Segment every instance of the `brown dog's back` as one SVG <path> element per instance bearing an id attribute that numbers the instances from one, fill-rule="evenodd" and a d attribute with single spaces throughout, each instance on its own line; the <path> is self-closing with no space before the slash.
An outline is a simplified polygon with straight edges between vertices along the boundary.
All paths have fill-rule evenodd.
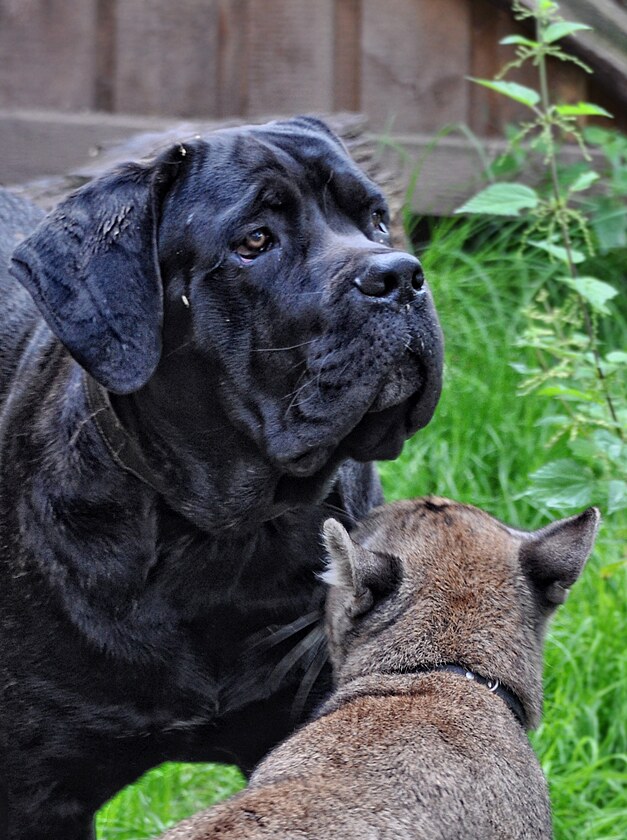
<path id="1" fill-rule="evenodd" d="M 208 838 L 323 840 L 327 838 L 389 840 L 517 839 L 546 840 L 553 835 L 546 783 L 525 731 L 538 722 L 541 706 L 541 661 L 543 632 L 547 619 L 577 577 L 591 549 L 599 517 L 593 509 L 530 534 L 512 529 L 477 509 L 438 499 L 391 504 L 374 511 L 350 537 L 336 521 L 325 524 L 325 537 L 331 560 L 328 606 L 329 647 L 338 687 L 316 719 L 279 747 L 257 769 L 246 792 L 173 828 L 163 840 L 202 840 Z"/>

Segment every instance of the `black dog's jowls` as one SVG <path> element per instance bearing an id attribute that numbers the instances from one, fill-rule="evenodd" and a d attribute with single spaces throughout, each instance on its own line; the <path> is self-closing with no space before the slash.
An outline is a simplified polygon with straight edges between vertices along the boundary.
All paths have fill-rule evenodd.
<path id="1" fill-rule="evenodd" d="M 405 439 L 429 421 L 439 397 L 442 359 L 440 329 L 417 259 L 389 248 L 384 197 L 350 160 L 339 140 L 317 120 L 302 118 L 262 126 L 227 130 L 175 146 L 147 166 L 131 164 L 85 186 L 44 219 L 35 208 L 5 192 L 0 194 L 0 246 L 3 265 L 14 248 L 11 276 L 2 271 L 2 338 L 0 354 L 0 798 L 9 802 L 9 840 L 87 840 L 94 812 L 107 798 L 151 767 L 165 760 L 228 760 L 248 770 L 322 698 L 329 681 L 318 619 L 322 602 L 320 524 L 330 513 L 350 524 L 382 499 L 371 459 L 396 457 Z"/>

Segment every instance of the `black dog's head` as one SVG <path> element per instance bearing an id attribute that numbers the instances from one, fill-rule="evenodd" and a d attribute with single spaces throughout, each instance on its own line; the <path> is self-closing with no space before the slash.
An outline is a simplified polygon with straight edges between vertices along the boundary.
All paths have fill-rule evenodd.
<path id="1" fill-rule="evenodd" d="M 240 129 L 229 129 L 173 147 L 147 166 L 129 165 L 84 187 L 58 207 L 14 253 L 13 272 L 30 291 L 49 325 L 80 364 L 107 389 L 120 395 L 172 387 L 178 398 L 186 393 L 202 417 L 219 412 L 279 474 L 308 477 L 349 456 L 360 461 L 397 456 L 405 439 L 429 421 L 439 398 L 442 362 L 442 335 L 418 259 L 389 247 L 387 206 L 381 192 L 355 165 L 336 136 L 319 120 L 299 118 Z M 188 391 L 179 384 L 188 372 Z"/>

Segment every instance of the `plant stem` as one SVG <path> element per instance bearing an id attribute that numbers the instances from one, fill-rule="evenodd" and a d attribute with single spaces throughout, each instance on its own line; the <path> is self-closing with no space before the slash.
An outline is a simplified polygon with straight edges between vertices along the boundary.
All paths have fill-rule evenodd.
<path id="1" fill-rule="evenodd" d="M 551 112 L 552 106 L 549 91 L 546 56 L 544 49 L 544 30 L 546 22 L 540 13 L 536 17 L 536 39 L 541 46 L 538 55 L 538 67 L 544 128 L 549 142 L 547 152 L 550 169 L 553 194 L 566 255 L 568 268 L 571 277 L 574 281 L 578 275 L 576 265 L 573 259 L 573 251 L 569 228 L 563 214 L 565 203 L 560 191 Z M 586 302 L 580 298 L 585 328 L 594 358 L 597 377 L 612 420 L 616 427 L 619 437 L 624 441 L 624 433 L 619 423 L 613 402 L 602 367 L 591 317 Z"/>

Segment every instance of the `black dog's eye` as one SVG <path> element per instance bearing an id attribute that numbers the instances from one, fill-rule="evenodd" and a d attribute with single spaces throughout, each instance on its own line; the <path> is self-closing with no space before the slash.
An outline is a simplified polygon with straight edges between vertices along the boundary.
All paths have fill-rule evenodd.
<path id="1" fill-rule="evenodd" d="M 236 252 L 241 256 L 247 259 L 251 259 L 270 249 L 274 243 L 274 239 L 270 231 L 266 228 L 259 228 L 246 235 L 242 243 L 236 248 Z"/>
<path id="2" fill-rule="evenodd" d="M 384 221 L 385 217 L 384 211 L 380 210 L 374 210 L 371 214 L 371 219 L 374 229 L 384 234 L 388 235 L 388 229 Z"/>

